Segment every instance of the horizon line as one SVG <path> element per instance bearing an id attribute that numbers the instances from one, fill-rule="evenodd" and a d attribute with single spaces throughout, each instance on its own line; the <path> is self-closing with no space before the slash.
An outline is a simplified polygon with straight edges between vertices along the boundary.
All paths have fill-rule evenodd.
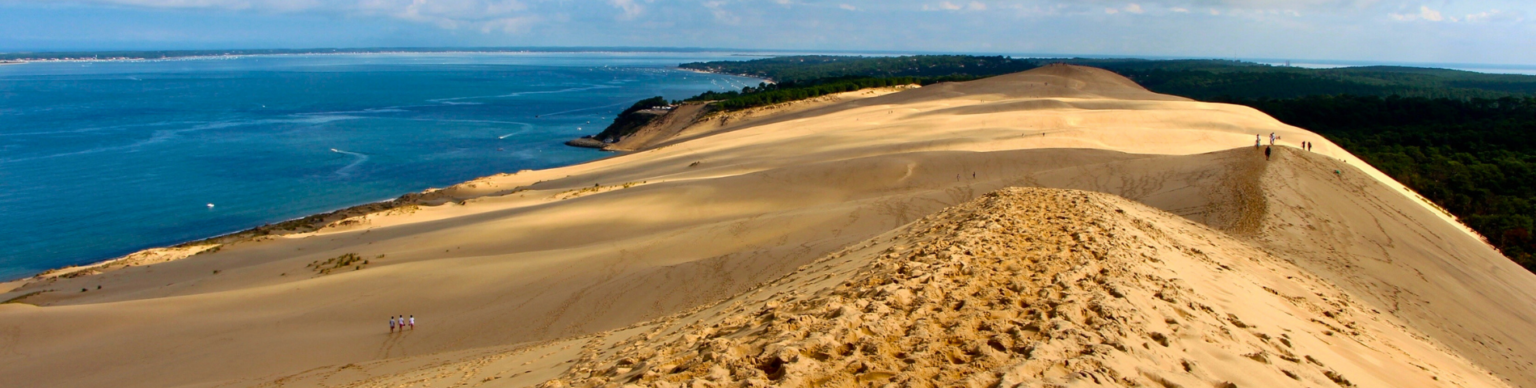
<path id="1" fill-rule="evenodd" d="M 1472 71 L 1455 67 L 1496 70 L 1524 70 L 1536 72 L 1536 64 L 1443 62 L 1412 62 L 1309 58 L 1259 58 L 1163 55 L 1110 54 L 1083 54 L 961 51 L 897 50 L 786 49 L 702 47 L 627 46 L 366 46 L 352 47 L 235 48 L 220 48 L 206 49 L 184 48 L 172 49 L 30 50 L 0 51 L 0 60 L 27 60 L 26 54 L 62 55 L 67 54 L 85 54 L 194 53 L 208 53 L 201 55 L 184 55 L 177 58 L 298 54 L 326 54 L 327 49 L 338 54 L 367 54 L 370 49 L 385 54 L 389 50 L 401 52 L 440 53 L 553 52 L 719 52 L 800 54 L 845 55 L 851 56 L 865 54 L 897 56 L 948 55 L 1001 56 L 1018 59 L 1129 59 L 1156 60 L 1223 60 L 1264 64 L 1293 63 L 1331 65 L 1342 67 L 1371 66 L 1400 66 Z M 218 51 L 245 52 L 219 54 Z M 66 57 L 75 60 L 85 60 L 81 57 Z M 163 58 L 130 58 L 135 59 L 169 59 Z"/>

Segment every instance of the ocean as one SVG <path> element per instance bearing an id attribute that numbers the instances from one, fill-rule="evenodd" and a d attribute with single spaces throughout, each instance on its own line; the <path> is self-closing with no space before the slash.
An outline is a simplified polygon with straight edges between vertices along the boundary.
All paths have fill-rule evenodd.
<path id="1" fill-rule="evenodd" d="M 708 90 L 731 90 L 759 83 L 758 79 L 681 71 L 671 67 L 684 62 L 743 58 L 726 53 L 613 53 L 570 53 L 277 55 L 145 61 L 31 63 L 0 66 L 0 280 L 20 278 L 51 268 L 100 261 L 150 247 L 165 246 L 448 185 L 496 173 L 570 165 L 606 156 L 605 152 L 563 146 L 565 140 L 599 132 L 628 104 L 655 95 L 677 100 Z"/>

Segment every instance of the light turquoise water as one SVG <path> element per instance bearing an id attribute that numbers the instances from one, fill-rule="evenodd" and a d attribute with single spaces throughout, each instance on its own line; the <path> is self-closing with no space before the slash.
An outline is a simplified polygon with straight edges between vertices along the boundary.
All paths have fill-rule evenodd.
<path id="1" fill-rule="evenodd" d="M 188 241 L 446 185 L 496 173 L 573 164 L 605 156 L 603 152 L 562 146 L 564 140 L 601 131 L 623 107 L 656 94 L 675 100 L 707 90 L 739 89 L 760 80 L 730 76 L 701 74 L 670 69 L 677 63 L 734 58 L 720 53 L 539 53 L 535 54 L 405 54 L 274 56 L 141 62 L 36 63 L 0 66 L 0 279 L 15 278 L 51 268 L 106 259 L 140 249 Z"/>

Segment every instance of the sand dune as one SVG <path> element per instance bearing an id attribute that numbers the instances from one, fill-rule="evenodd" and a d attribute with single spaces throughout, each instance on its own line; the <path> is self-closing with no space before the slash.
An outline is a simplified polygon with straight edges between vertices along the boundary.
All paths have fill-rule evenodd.
<path id="1" fill-rule="evenodd" d="M 1214 230 L 1122 198 L 1092 192 L 1013 188 L 955 207 L 806 266 L 780 280 L 704 310 L 654 322 L 641 334 L 594 347 L 553 385 L 642 384 L 793 386 L 919 385 L 924 386 L 1048 386 L 1052 384 L 1106 386 L 1505 386 L 1487 373 L 1380 318 L 1383 314 L 1285 261 Z"/>
<path id="2" fill-rule="evenodd" d="M 938 85 L 713 126 L 657 146 L 582 165 L 482 178 L 419 197 L 421 204 L 355 217 L 316 231 L 224 244 L 216 252 L 73 278 L 43 280 L 0 294 L 0 377 L 23 386 L 523 386 L 555 379 L 625 376 L 615 368 L 624 357 L 699 350 L 687 337 L 696 333 L 666 331 L 709 320 L 768 330 L 756 306 L 727 309 L 720 301 L 763 297 L 806 308 L 796 313 L 814 316 L 831 301 L 813 293 L 889 267 L 875 254 L 841 254 L 866 259 L 837 261 L 833 254 L 874 242 L 891 245 L 889 237 L 970 243 L 964 237 L 917 233 L 909 223 L 1008 186 L 1067 188 L 1114 194 L 1204 225 L 1197 226 L 1115 198 L 1089 196 L 1072 225 L 1015 212 L 1011 222 L 1031 227 L 1084 227 L 1092 210 L 1112 205 L 1131 213 L 1124 216 L 1096 215 L 1099 229 L 1110 225 L 1141 237 L 1149 246 L 1092 245 L 1120 272 L 1097 277 L 1127 283 L 1153 274 L 1171 281 L 1136 284 L 1142 290 L 1181 286 L 1177 299 L 1195 317 L 1174 317 L 1190 337 L 1174 336 L 1168 322 L 1158 323 L 1172 308 L 1132 291 L 1114 304 L 1133 320 L 1088 328 L 1133 350 L 1155 331 L 1172 342 L 1142 351 L 1093 348 L 1105 367 L 1026 376 L 1062 380 L 1124 376 L 1129 381 L 1317 386 L 1330 370 L 1356 384 L 1536 386 L 1536 280 L 1445 215 L 1323 138 L 1244 107 L 1196 102 L 1147 91 L 1107 71 L 1061 66 L 966 83 Z M 1030 209 L 1030 202 L 1056 198 L 1048 192 L 1011 193 L 1007 203 L 967 205 L 943 214 L 942 220 L 985 216 L 984 208 Z M 1316 154 L 1282 147 L 1271 162 L 1253 147 L 1253 135 L 1281 135 L 1281 144 L 1316 143 Z M 1048 295 L 1041 300 L 1072 304 L 1104 299 L 1104 285 L 1063 289 L 1081 296 Z M 1016 340 L 1060 344 L 1051 360 L 1090 361 L 1060 350 L 1093 345 L 1091 340 L 1043 341 L 1054 332 Z M 392 315 L 415 314 L 420 327 L 404 334 L 389 334 L 384 321 Z M 1187 303 L 1236 314 L 1252 331 Z M 352 253 L 368 262 L 343 267 L 323 263 Z M 1053 273 L 1061 268 L 1021 265 L 995 270 Z M 1011 355 L 984 369 L 1034 365 Z M 1129 262 L 1139 252 L 1156 253 L 1163 264 Z M 1212 246 L 1208 255 L 1184 254 L 1180 247 Z M 834 269 L 796 269 L 824 258 Z M 1280 356 L 1312 355 L 1316 362 L 1291 363 Z M 885 297 L 846 290 L 843 299 Z M 1181 375 L 1175 356 L 1196 362 Z M 1291 347 L 1274 347 L 1282 333 L 1294 340 Z M 760 346 L 779 342 L 772 338 L 741 339 Z M 1020 256 L 1048 253 L 1013 247 Z M 750 378 L 727 367 L 728 379 Z"/>

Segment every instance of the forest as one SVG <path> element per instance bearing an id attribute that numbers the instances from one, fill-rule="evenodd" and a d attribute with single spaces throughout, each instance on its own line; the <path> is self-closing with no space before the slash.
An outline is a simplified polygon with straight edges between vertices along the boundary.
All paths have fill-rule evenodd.
<path id="1" fill-rule="evenodd" d="M 802 83 L 841 77 L 918 77 L 933 78 L 949 76 L 960 76 L 974 78 L 1025 71 L 1040 66 L 1039 62 L 996 56 L 930 55 L 924 56 L 886 57 L 826 56 L 794 56 L 767 58 L 748 61 L 724 61 L 685 63 L 680 68 L 761 78 L 780 83 Z"/>
<path id="2" fill-rule="evenodd" d="M 655 114 L 638 114 L 636 113 L 657 106 L 668 105 L 668 101 L 660 95 L 638 101 L 620 113 L 612 123 L 602 131 L 592 137 L 610 143 L 620 138 L 630 135 L 656 118 Z"/>
<path id="3" fill-rule="evenodd" d="M 756 87 L 744 87 L 742 91 L 714 92 L 707 92 L 682 101 L 715 101 L 717 107 L 729 111 L 769 105 L 812 98 L 825 95 L 871 88 L 915 84 L 924 85 L 939 82 L 974 79 L 974 77 L 838 77 L 799 82 L 769 83 L 761 83 Z"/>
<path id="4" fill-rule="evenodd" d="M 1310 69 L 1221 60 L 1063 59 L 1025 59 L 967 56 L 865 57 L 796 56 L 754 60 L 683 64 L 684 68 L 757 77 L 780 81 L 723 93 L 708 93 L 688 100 L 717 100 L 720 108 L 730 110 L 759 106 L 868 87 L 967 80 L 1027 70 L 1050 63 L 1068 63 L 1099 67 L 1127 76 L 1153 91 L 1208 101 L 1252 106 L 1284 122 L 1323 135 L 1457 216 L 1513 261 L 1536 273 L 1536 228 L 1536 105 L 1536 76 L 1487 74 L 1455 70 L 1386 66 Z"/>

